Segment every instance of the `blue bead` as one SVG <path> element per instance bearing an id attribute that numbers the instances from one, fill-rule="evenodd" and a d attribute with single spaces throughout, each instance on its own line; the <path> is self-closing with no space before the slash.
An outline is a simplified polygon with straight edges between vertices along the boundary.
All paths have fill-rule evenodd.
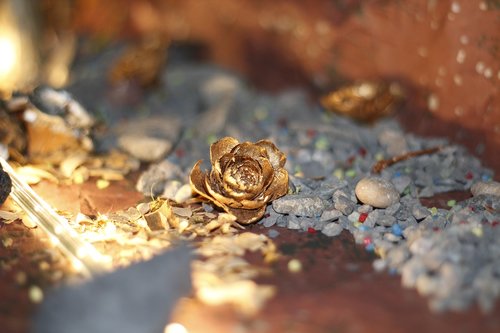
<path id="1" fill-rule="evenodd" d="M 484 181 L 490 181 L 491 179 L 491 177 L 489 175 L 485 174 L 483 174 L 481 178 L 483 182 Z"/>
<path id="2" fill-rule="evenodd" d="M 392 226 L 392 233 L 397 236 L 401 236 L 402 234 L 402 229 L 400 225 L 399 224 L 395 224 L 393 225 Z"/>
<path id="3" fill-rule="evenodd" d="M 374 244 L 370 243 L 372 244 L 369 244 L 365 247 L 366 251 L 370 251 L 370 252 L 374 251 Z"/>
<path id="4" fill-rule="evenodd" d="M 368 231 L 369 229 L 369 227 L 364 225 L 362 225 L 357 228 L 361 231 Z"/>

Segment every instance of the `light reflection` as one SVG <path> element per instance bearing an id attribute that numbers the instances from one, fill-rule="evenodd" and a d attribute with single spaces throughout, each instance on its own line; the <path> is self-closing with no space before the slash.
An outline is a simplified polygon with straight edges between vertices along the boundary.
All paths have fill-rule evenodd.
<path id="1" fill-rule="evenodd" d="M 14 68 L 16 60 L 17 54 L 15 44 L 12 39 L 5 36 L 0 36 L 0 78 L 6 76 L 10 74 Z"/>
<path id="2" fill-rule="evenodd" d="M 167 325 L 164 330 L 164 333 L 188 333 L 188 331 L 182 324 L 178 323 L 171 323 Z"/>

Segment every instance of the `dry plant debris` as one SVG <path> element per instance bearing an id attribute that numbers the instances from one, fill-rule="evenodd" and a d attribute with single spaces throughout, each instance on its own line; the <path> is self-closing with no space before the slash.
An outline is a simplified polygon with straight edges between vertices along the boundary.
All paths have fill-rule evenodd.
<path id="1" fill-rule="evenodd" d="M 239 143 L 239 141 L 231 137 L 224 137 L 211 145 L 210 152 L 210 159 L 212 168 L 210 172 L 203 172 L 200 168 L 201 160 L 196 163 L 190 174 L 190 182 L 194 191 L 236 217 L 237 222 L 248 224 L 259 220 L 264 214 L 266 206 L 269 202 L 286 194 L 288 190 L 288 173 L 284 168 L 286 157 L 273 143 L 267 140 L 262 140 L 255 143 L 247 142 Z"/>
<path id="2" fill-rule="evenodd" d="M 424 155 L 428 155 L 436 153 L 442 150 L 444 147 L 435 147 L 431 148 L 415 151 L 409 152 L 401 155 L 395 156 L 391 158 L 378 161 L 377 163 L 373 165 L 372 170 L 373 173 L 379 173 L 386 168 L 396 163 L 410 159 L 416 157 Z"/>
<path id="3" fill-rule="evenodd" d="M 345 86 L 332 92 L 321 98 L 321 103 L 326 109 L 352 118 L 359 121 L 372 122 L 379 118 L 389 115 L 393 110 L 396 103 L 402 99 L 403 95 L 401 87 L 395 83 L 388 84 L 383 82 L 376 82 L 365 81 Z"/>
<path id="4" fill-rule="evenodd" d="M 6 151 L 11 163 L 16 162 L 21 165 L 13 165 L 19 175 L 29 184 L 35 184 L 44 179 L 57 183 L 73 183 L 80 184 L 92 177 L 96 177 L 101 180 L 101 187 L 105 186 L 106 181 L 122 180 L 126 174 L 139 168 L 140 162 L 136 159 L 127 154 L 112 150 L 103 155 L 97 155 L 93 152 L 94 144 L 90 135 L 95 129 L 96 122 L 93 116 L 67 92 L 42 86 L 35 89 L 30 94 L 19 94 L 12 96 L 9 100 L 0 101 L 0 125 L 6 125 L 0 129 L 0 151 Z"/>
<path id="5" fill-rule="evenodd" d="M 158 83 L 161 74 L 166 63 L 167 54 L 167 50 L 169 43 L 168 39 L 159 35 L 152 35 L 146 37 L 135 45 L 126 49 L 110 70 L 108 76 L 111 83 L 116 84 L 126 81 L 134 81 L 142 87 L 147 87 Z"/>
<path id="6" fill-rule="evenodd" d="M 144 202 L 124 210 L 92 217 L 80 213 L 76 214 L 65 212 L 58 212 L 68 219 L 70 225 L 83 239 L 96 247 L 103 255 L 107 256 L 113 269 L 127 266 L 135 262 L 146 260 L 175 244 L 185 241 L 191 241 L 199 257 L 193 263 L 193 283 L 195 290 L 194 294 L 202 302 L 209 305 L 231 304 L 238 311 L 245 315 L 255 315 L 268 299 L 274 295 L 275 290 L 273 286 L 256 284 L 252 279 L 261 274 L 266 273 L 266 269 L 249 263 L 244 257 L 246 252 L 258 252 L 262 253 L 264 263 L 271 263 L 279 257 L 276 246 L 268 237 L 248 232 L 239 233 L 240 226 L 233 215 L 222 212 L 206 212 L 197 199 L 180 204 L 170 200 L 157 199 L 149 202 Z M 78 272 L 69 267 L 69 262 L 57 251 L 46 249 L 51 253 L 52 262 L 49 269 L 44 269 L 42 274 L 57 275 L 58 281 L 70 278 Z M 0 223 L 12 223 L 21 218 L 26 225 L 24 214 L 18 210 L 9 199 L 0 214 Z M 44 253 L 40 258 L 40 265 L 47 266 L 47 257 Z M 16 241 L 16 237 L 8 237 L 4 240 L 10 246 Z"/>

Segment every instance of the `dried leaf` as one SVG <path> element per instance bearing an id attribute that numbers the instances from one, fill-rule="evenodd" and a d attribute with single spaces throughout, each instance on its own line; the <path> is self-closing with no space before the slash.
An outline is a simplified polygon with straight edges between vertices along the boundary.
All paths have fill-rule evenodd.
<path id="1" fill-rule="evenodd" d="M 8 211 L 0 210 L 0 219 L 3 220 L 3 223 L 8 224 L 9 224 L 22 217 L 22 212 L 12 212 Z"/>
<path id="2" fill-rule="evenodd" d="M 74 171 L 86 161 L 88 154 L 83 152 L 79 152 L 81 153 L 72 154 L 62 161 L 59 168 L 63 176 L 69 178 L 71 177 Z"/>
<path id="3" fill-rule="evenodd" d="M 376 82 L 364 81 L 351 85 L 345 86 L 330 93 L 321 99 L 321 103 L 326 109 L 352 118 L 360 121 L 371 122 L 379 118 L 387 115 L 391 113 L 395 104 L 404 97 L 401 87 L 396 83 L 389 84 L 381 82 Z"/>
<path id="4" fill-rule="evenodd" d="M 58 178 L 51 173 L 43 169 L 33 166 L 27 165 L 29 166 L 23 166 L 16 168 L 16 174 L 23 180 L 27 183 L 31 185 L 39 183 L 43 179 L 51 181 L 58 184 Z"/>

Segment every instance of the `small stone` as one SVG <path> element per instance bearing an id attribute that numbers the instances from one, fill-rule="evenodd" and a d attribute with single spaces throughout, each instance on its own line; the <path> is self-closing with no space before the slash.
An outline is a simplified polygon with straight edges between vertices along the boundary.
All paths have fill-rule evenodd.
<path id="1" fill-rule="evenodd" d="M 271 238 L 275 238 L 278 237 L 280 233 L 278 233 L 280 232 L 274 229 L 270 229 L 267 234 L 269 234 L 267 235 Z"/>
<path id="2" fill-rule="evenodd" d="M 181 203 L 192 197 L 192 190 L 190 185 L 188 184 L 183 184 L 185 185 L 181 186 L 175 195 L 174 200 L 179 203 Z"/>
<path id="3" fill-rule="evenodd" d="M 390 156 L 400 155 L 408 151 L 406 138 L 402 132 L 397 130 L 389 129 L 390 130 L 385 130 L 378 136 L 378 140 L 381 146 L 385 147 L 387 152 Z"/>
<path id="4" fill-rule="evenodd" d="M 348 214 L 348 220 L 353 223 L 361 223 L 359 222 L 360 214 L 360 213 L 356 211 L 352 212 L 349 216 Z"/>
<path id="5" fill-rule="evenodd" d="M 118 134 L 117 144 L 120 148 L 139 160 L 148 162 L 157 161 L 164 157 L 168 153 L 172 147 L 172 143 L 177 139 L 181 129 L 181 121 L 172 116 L 166 117 L 154 116 L 146 118 L 119 124 L 115 130 Z"/>
<path id="6" fill-rule="evenodd" d="M 415 288 L 418 277 L 426 272 L 425 264 L 419 259 L 414 257 L 403 264 L 401 271 L 402 286 L 406 288 Z"/>
<path id="7" fill-rule="evenodd" d="M 411 182 L 411 178 L 407 176 L 398 176 L 400 177 L 396 177 L 392 178 L 391 182 L 393 183 L 396 189 L 400 194 L 404 192 L 405 189 L 409 186 Z"/>
<path id="8" fill-rule="evenodd" d="M 163 194 L 166 189 L 167 181 L 172 180 L 176 178 L 182 178 L 182 172 L 178 166 L 174 164 L 167 160 L 165 160 L 157 164 L 151 165 L 148 170 L 142 173 L 136 185 L 136 189 L 141 192 L 146 196 L 158 196 Z M 177 187 L 175 191 L 166 197 L 173 197 L 173 194 L 177 192 Z M 175 186 L 180 185 L 180 182 L 177 182 Z"/>
<path id="9" fill-rule="evenodd" d="M 295 216 L 290 216 L 288 219 L 287 224 L 287 228 L 290 229 L 301 229 L 300 220 Z"/>
<path id="10" fill-rule="evenodd" d="M 388 253 L 386 259 L 390 267 L 400 267 L 410 256 L 409 250 L 404 246 L 396 246 Z M 388 234 L 386 235 L 390 235 L 392 234 Z"/>
<path id="11" fill-rule="evenodd" d="M 333 237 L 338 235 L 342 232 L 343 228 L 340 224 L 333 222 L 328 224 L 322 229 L 322 233 L 326 235 L 326 236 Z"/>
<path id="12" fill-rule="evenodd" d="M 337 220 L 342 214 L 341 212 L 333 207 L 328 207 L 330 208 L 325 209 L 322 214 L 320 218 L 320 222 L 324 222 Z"/>
<path id="13" fill-rule="evenodd" d="M 471 188 L 471 192 L 473 196 L 476 196 L 484 194 L 498 196 L 500 196 L 500 182 L 492 181 L 485 182 L 483 181 L 477 181 Z"/>
<path id="14" fill-rule="evenodd" d="M 338 210 L 343 214 L 346 215 L 350 215 L 353 211 L 355 208 L 355 203 L 350 200 L 346 197 L 341 195 L 335 198 L 334 199 L 334 208 Z"/>
<path id="15" fill-rule="evenodd" d="M 387 263 L 385 260 L 381 259 L 376 259 L 373 263 L 372 265 L 374 269 L 376 272 L 380 272 L 384 271 L 387 267 Z"/>
<path id="16" fill-rule="evenodd" d="M 262 223 L 265 227 L 270 227 L 276 224 L 277 220 L 277 218 L 265 218 L 261 221 Z"/>
<path id="17" fill-rule="evenodd" d="M 386 208 L 395 203 L 399 200 L 399 194 L 398 192 L 392 183 L 384 179 L 377 177 L 367 177 L 360 180 L 356 186 L 355 191 L 357 197 L 362 203 L 370 205 L 377 208 Z"/>
<path id="18" fill-rule="evenodd" d="M 369 205 L 363 205 L 359 207 L 358 207 L 357 211 L 361 214 L 365 213 L 369 213 L 373 211 L 373 207 Z"/>
<path id="19" fill-rule="evenodd" d="M 335 191 L 346 186 L 347 186 L 347 182 L 343 180 L 340 180 L 335 177 L 332 179 L 321 183 L 319 188 L 318 189 L 320 197 L 324 199 L 330 199 Z"/>
<path id="20" fill-rule="evenodd" d="M 118 142 L 118 146 L 124 151 L 136 158 L 142 161 L 149 162 L 157 161 L 164 157 L 170 150 L 172 146 L 171 142 L 165 139 L 151 137 L 144 135 L 131 135 L 127 134 L 119 137 Z"/>
<path id="21" fill-rule="evenodd" d="M 273 201 L 272 206 L 274 210 L 278 213 L 283 214 L 288 214 L 298 216 L 311 217 L 315 217 L 320 216 L 325 208 L 325 203 L 320 197 L 309 195 L 299 195 L 288 195 Z"/>
<path id="22" fill-rule="evenodd" d="M 401 205 L 399 202 L 397 202 L 386 208 L 385 213 L 387 215 L 395 215 L 398 210 L 400 209 Z"/>
<path id="23" fill-rule="evenodd" d="M 430 215 L 430 211 L 427 208 L 420 205 L 414 205 L 411 211 L 414 218 L 419 221 L 424 219 L 425 218 Z"/>
<path id="24" fill-rule="evenodd" d="M 382 214 L 382 211 L 380 210 L 375 210 L 371 212 L 370 213 L 366 219 L 363 223 L 364 226 L 372 228 L 374 227 L 378 219 Z"/>
<path id="25" fill-rule="evenodd" d="M 420 295 L 425 296 L 429 296 L 438 292 L 440 287 L 440 284 L 438 278 L 432 277 L 426 274 L 422 274 L 417 278 L 416 283 L 416 288 Z"/>

